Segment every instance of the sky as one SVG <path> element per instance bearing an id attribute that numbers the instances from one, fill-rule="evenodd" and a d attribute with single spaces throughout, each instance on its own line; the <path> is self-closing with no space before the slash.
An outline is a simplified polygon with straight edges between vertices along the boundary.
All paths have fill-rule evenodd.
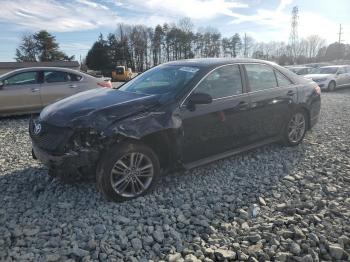
<path id="1" fill-rule="evenodd" d="M 14 61 L 15 50 L 23 36 L 44 29 L 56 36 L 62 50 L 69 55 L 75 55 L 77 60 L 84 57 L 100 33 L 106 34 L 114 32 L 118 23 L 137 24 L 152 26 L 165 23 L 175 23 L 185 16 L 191 18 L 196 28 L 215 27 L 225 36 L 229 37 L 236 33 L 246 34 L 252 37 L 257 41 L 283 41 L 288 42 L 290 29 L 292 8 L 297 5 L 299 9 L 298 32 L 300 38 L 316 34 L 327 40 L 328 44 L 338 41 L 339 24 L 342 24 L 343 30 L 342 39 L 343 43 L 350 43 L 350 0 L 197 0 L 0 0 L 0 61 Z"/>

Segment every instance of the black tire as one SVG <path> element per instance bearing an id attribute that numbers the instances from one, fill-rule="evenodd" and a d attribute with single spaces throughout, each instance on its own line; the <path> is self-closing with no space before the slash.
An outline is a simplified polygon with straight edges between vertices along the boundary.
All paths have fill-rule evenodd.
<path id="1" fill-rule="evenodd" d="M 160 164 L 157 156 L 151 148 L 141 143 L 126 143 L 115 144 L 101 156 L 97 169 L 96 179 L 98 188 L 107 199 L 117 202 L 128 200 L 141 196 L 152 190 L 156 180 L 160 174 Z M 145 160 L 152 164 L 152 169 L 153 173 L 151 181 L 147 181 L 147 187 L 141 192 L 134 195 L 128 195 L 119 193 L 113 188 L 112 183 L 114 176 L 121 177 L 120 181 L 123 180 L 118 186 L 128 184 L 124 190 L 133 188 L 135 191 L 135 184 L 141 185 L 141 179 L 149 179 L 149 176 L 143 177 L 140 170 L 138 175 L 129 173 L 133 172 L 128 168 L 128 174 L 124 173 L 127 171 L 122 172 L 116 168 L 120 159 L 124 163 L 125 159 L 132 154 L 137 154 L 142 155 Z M 134 177 L 139 175 L 140 177 L 134 179 L 129 177 Z M 120 173 L 112 174 L 112 170 Z M 125 180 L 126 176 L 129 181 Z M 130 160 L 130 165 L 131 163 L 131 157 Z M 123 175 L 119 174 L 123 173 Z"/>
<path id="2" fill-rule="evenodd" d="M 283 130 L 282 137 L 282 141 L 284 145 L 289 146 L 296 146 L 300 144 L 303 140 L 307 131 L 308 127 L 308 120 L 307 113 L 303 110 L 298 110 L 294 112 L 293 112 L 289 118 Z M 298 117 L 296 116 L 302 117 L 304 122 L 304 124 L 300 134 L 298 133 L 297 137 L 296 139 L 292 139 L 293 135 L 291 135 L 292 130 L 291 128 L 292 122 L 296 121 L 295 117 Z"/>
<path id="3" fill-rule="evenodd" d="M 334 91 L 336 87 L 336 85 L 335 81 L 330 81 L 329 85 L 328 83 L 327 91 L 330 92 Z"/>

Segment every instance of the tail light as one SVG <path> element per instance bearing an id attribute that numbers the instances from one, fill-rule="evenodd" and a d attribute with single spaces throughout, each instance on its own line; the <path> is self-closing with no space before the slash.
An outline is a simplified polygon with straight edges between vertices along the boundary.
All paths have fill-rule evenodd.
<path id="1" fill-rule="evenodd" d="M 321 95 L 321 88 L 318 86 L 316 86 L 314 90 L 315 90 L 316 94 Z"/>
<path id="2" fill-rule="evenodd" d="M 105 81 L 99 82 L 97 84 L 98 86 L 106 88 L 112 88 L 112 84 L 111 81 L 107 80 L 109 81 Z"/>

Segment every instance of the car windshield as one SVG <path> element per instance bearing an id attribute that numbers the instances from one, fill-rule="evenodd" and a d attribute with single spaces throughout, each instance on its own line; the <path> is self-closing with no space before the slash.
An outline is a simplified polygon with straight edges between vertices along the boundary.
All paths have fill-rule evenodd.
<path id="1" fill-rule="evenodd" d="M 322 68 L 317 68 L 313 69 L 311 73 L 314 74 L 335 74 L 337 72 L 338 68 L 339 67 L 320 67 Z"/>
<path id="2" fill-rule="evenodd" d="M 149 70 L 127 83 L 120 87 L 119 90 L 133 92 L 148 94 L 157 94 L 176 93 L 182 89 L 195 75 L 198 71 L 200 69 L 196 67 L 182 66 L 175 66 L 165 65 L 163 66 L 159 66 Z"/>

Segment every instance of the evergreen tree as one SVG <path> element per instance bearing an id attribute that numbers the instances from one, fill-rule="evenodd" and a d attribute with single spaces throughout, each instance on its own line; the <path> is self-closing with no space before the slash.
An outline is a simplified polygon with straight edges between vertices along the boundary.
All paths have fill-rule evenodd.
<path id="1" fill-rule="evenodd" d="M 111 65 L 109 53 L 109 49 L 107 43 L 103 38 L 102 34 L 100 34 L 98 41 L 95 42 L 92 47 L 88 52 L 86 59 L 86 64 L 90 69 L 95 70 L 100 70 L 105 71 L 109 69 L 111 69 Z"/>
<path id="2" fill-rule="evenodd" d="M 22 44 L 16 50 L 16 60 L 19 62 L 52 61 L 70 61 L 74 59 L 75 56 L 69 57 L 63 52 L 59 49 L 59 45 L 56 41 L 55 37 L 46 31 L 43 30 L 38 32 L 33 35 L 27 35 L 22 38 Z"/>
<path id="3" fill-rule="evenodd" d="M 36 48 L 36 44 L 35 40 L 32 35 L 27 35 L 29 36 L 23 36 L 22 40 L 22 44 L 16 49 L 16 58 L 15 56 L 16 61 L 21 62 L 36 62 L 37 60 L 36 55 L 37 53 Z"/>

